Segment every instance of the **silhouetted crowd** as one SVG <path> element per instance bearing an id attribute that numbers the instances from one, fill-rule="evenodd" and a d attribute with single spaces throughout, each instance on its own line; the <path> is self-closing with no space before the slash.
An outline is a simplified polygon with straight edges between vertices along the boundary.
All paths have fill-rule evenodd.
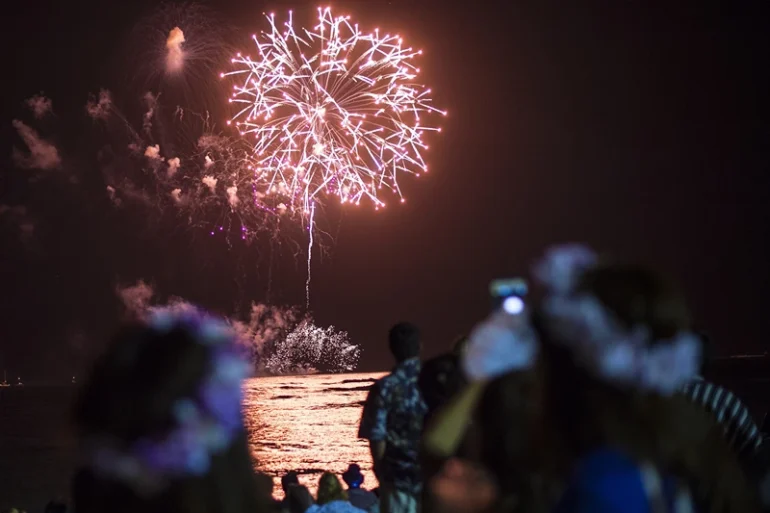
<path id="1" fill-rule="evenodd" d="M 575 245 L 552 248 L 534 267 L 531 278 L 534 293 L 527 296 L 524 309 L 497 308 L 443 354 L 422 362 L 419 328 L 409 322 L 393 325 L 387 340 L 396 366 L 372 386 L 363 409 L 358 436 L 368 441 L 378 489 L 366 490 L 360 467 L 353 463 L 341 477 L 324 472 L 315 498 L 292 471 L 281 478 L 284 499 L 273 499 L 272 478 L 255 472 L 241 413 L 241 382 L 250 372 L 227 326 L 201 311 L 155 312 L 144 322 L 124 327 L 95 366 L 74 408 L 82 459 L 73 480 L 71 509 L 78 513 L 127 513 L 380 512 L 705 513 L 770 511 L 770 458 L 761 433 L 744 404 L 732 392 L 703 378 L 701 370 L 710 353 L 709 340 L 692 329 L 688 308 L 676 286 L 649 269 L 599 257 L 588 248 Z"/>

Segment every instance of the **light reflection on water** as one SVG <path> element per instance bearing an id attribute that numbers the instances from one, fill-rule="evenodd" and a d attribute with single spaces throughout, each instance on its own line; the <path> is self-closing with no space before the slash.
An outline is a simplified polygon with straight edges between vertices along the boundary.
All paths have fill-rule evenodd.
<path id="1" fill-rule="evenodd" d="M 274 477 L 276 497 L 281 497 L 280 476 L 291 470 L 298 472 L 300 482 L 315 494 L 319 477 L 325 470 L 340 474 L 346 470 L 350 463 L 359 463 L 365 476 L 365 486 L 371 489 L 378 485 L 372 472 L 368 441 L 357 439 L 357 431 L 363 403 L 371 383 L 383 373 L 362 374 L 293 376 L 289 377 L 264 377 L 251 379 L 245 383 L 244 416 L 249 435 L 249 445 L 258 463 L 257 469 Z"/>

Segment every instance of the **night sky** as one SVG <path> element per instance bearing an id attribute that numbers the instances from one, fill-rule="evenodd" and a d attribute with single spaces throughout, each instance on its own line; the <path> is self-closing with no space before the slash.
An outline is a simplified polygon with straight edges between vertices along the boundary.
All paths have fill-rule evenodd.
<path id="1" fill-rule="evenodd" d="M 325 255 L 314 255 L 311 310 L 319 323 L 345 329 L 363 348 L 360 370 L 384 370 L 392 366 L 386 343 L 387 328 L 397 320 L 412 320 L 423 328 L 427 355 L 440 352 L 488 311 L 487 284 L 491 278 L 524 274 L 544 248 L 555 242 L 584 241 L 605 252 L 650 265 L 680 279 L 699 324 L 711 334 L 722 354 L 766 351 L 770 245 L 764 245 L 770 214 L 768 75 L 770 35 L 763 12 L 740 2 L 724 2 L 720 8 L 673 2 L 577 2 L 581 8 L 535 2 L 478 3 L 406 0 L 335 3 L 363 23 L 400 32 L 408 42 L 425 50 L 422 68 L 438 105 L 449 110 L 441 136 L 429 139 L 429 176 L 402 179 L 407 202 L 378 212 L 363 204 L 355 210 L 332 207 L 320 222 L 328 232 Z M 2 15 L 3 92 L 0 110 L 0 217 L 0 367 L 33 380 L 63 380 L 83 367 L 114 330 L 122 312 L 115 288 L 142 279 L 152 284 L 162 298 L 177 295 L 224 314 L 245 313 L 253 300 L 292 305 L 304 303 L 305 257 L 286 244 L 274 253 L 271 273 L 268 243 L 230 244 L 172 215 L 159 216 L 137 205 L 116 209 L 108 200 L 96 155 L 103 147 L 83 109 L 89 94 L 105 87 L 130 102 L 124 81 L 131 71 L 126 52 L 146 50 L 130 29 L 160 6 L 159 2 L 42 1 L 17 3 Z M 14 168 L 10 148 L 23 146 L 11 123 L 20 118 L 58 146 L 63 168 L 44 172 Z M 248 34 L 263 27 L 262 10 L 303 7 L 303 3 L 222 1 L 213 5 L 230 27 Z M 37 121 L 26 108 L 23 100 L 42 91 L 53 100 L 54 117 Z"/>

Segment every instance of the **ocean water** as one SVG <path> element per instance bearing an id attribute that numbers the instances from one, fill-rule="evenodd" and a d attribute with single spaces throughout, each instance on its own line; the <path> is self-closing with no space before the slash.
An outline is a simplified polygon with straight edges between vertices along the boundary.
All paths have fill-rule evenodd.
<path id="1" fill-rule="evenodd" d="M 315 492 L 321 473 L 328 470 L 340 474 L 353 462 L 361 465 L 368 488 L 378 485 L 372 472 L 368 444 L 356 436 L 363 403 L 371 383 L 383 374 L 320 375 L 254 378 L 244 384 L 244 413 L 250 448 L 255 459 L 257 469 L 274 477 L 276 498 L 281 496 L 280 476 L 291 469 L 297 471 L 301 482 Z M 25 387 L 0 390 L 0 510 L 13 505 L 32 511 L 41 510 L 47 501 L 55 496 L 67 497 L 70 477 L 75 464 L 74 440 L 69 420 L 69 408 L 75 393 L 75 387 Z"/>
<path id="2" fill-rule="evenodd" d="M 362 469 L 367 487 L 374 487 L 378 484 L 372 472 L 368 442 L 356 437 L 363 404 L 368 390 L 374 380 L 383 374 L 345 374 L 256 378 L 246 383 L 244 411 L 249 437 L 249 442 L 260 471 L 274 476 L 276 497 L 282 496 L 279 477 L 291 469 L 299 472 L 299 481 L 315 493 L 319 477 L 325 470 L 341 474 L 352 463 L 358 463 Z"/>

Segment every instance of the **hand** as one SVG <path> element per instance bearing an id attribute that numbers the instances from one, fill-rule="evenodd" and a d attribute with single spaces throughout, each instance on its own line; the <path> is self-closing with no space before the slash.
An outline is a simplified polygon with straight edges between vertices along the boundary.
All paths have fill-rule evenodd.
<path id="1" fill-rule="evenodd" d="M 490 509 L 495 502 L 499 494 L 496 483 L 486 470 L 479 465 L 463 460 L 454 458 L 447 461 L 439 472 L 429 481 L 428 486 L 436 510 L 445 513 L 477 513 Z"/>

